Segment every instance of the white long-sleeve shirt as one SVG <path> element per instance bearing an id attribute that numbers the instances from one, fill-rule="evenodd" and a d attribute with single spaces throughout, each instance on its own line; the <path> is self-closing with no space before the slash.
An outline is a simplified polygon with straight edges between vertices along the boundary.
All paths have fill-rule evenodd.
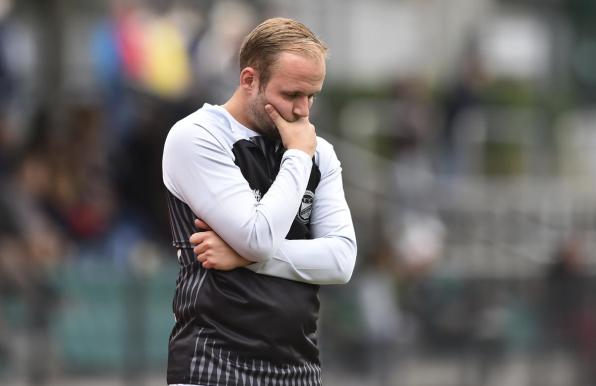
<path id="1" fill-rule="evenodd" d="M 310 225 L 312 239 L 302 240 L 286 240 L 285 238 L 300 207 L 311 171 L 312 161 L 305 152 L 293 149 L 285 151 L 278 174 L 270 188 L 261 198 L 252 190 L 236 164 L 232 148 L 236 142 L 260 135 L 236 121 L 223 107 L 207 105 L 180 121 L 172 128 L 165 142 L 163 161 L 163 178 L 165 186 L 177 198 L 188 205 L 197 217 L 203 220 L 227 243 L 242 256 L 256 263 L 247 266 L 256 273 L 315 284 L 333 284 L 346 283 L 350 278 L 355 264 L 356 252 L 356 240 L 350 213 L 343 190 L 340 164 L 331 144 L 318 136 L 314 160 L 320 171 L 321 178 L 312 202 Z"/>

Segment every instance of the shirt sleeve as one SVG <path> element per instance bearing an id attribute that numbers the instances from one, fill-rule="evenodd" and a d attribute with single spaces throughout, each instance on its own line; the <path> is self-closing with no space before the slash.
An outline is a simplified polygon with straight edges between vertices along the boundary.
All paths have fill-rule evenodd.
<path id="1" fill-rule="evenodd" d="M 234 162 L 231 150 L 206 128 L 192 123 L 180 122 L 172 128 L 165 142 L 162 167 L 164 183 L 171 192 L 190 207 L 198 218 L 203 220 L 235 250 L 246 259 L 257 262 L 268 260 L 280 247 L 291 226 L 307 184 L 312 166 L 312 161 L 307 154 L 299 150 L 288 150 L 284 154 L 278 175 L 266 194 L 258 202 L 240 170 Z"/>
<path id="2" fill-rule="evenodd" d="M 284 240 L 280 247 L 268 261 L 252 264 L 247 267 L 257 273 L 314 284 L 343 284 L 348 282 L 351 276 L 355 265 L 357 250 L 356 238 L 349 208 L 346 201 L 342 183 L 341 166 L 330 144 L 320 140 L 319 147 L 328 148 L 326 156 L 321 156 L 319 164 L 322 172 L 321 179 L 315 193 L 311 218 L 311 231 L 314 239 L 302 240 Z"/>

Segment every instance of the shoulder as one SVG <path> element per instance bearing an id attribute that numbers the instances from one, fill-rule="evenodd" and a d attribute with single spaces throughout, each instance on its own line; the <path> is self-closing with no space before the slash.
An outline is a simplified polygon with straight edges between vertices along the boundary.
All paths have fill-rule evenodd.
<path id="1" fill-rule="evenodd" d="M 166 146 L 178 143 L 192 143 L 193 140 L 208 139 L 213 137 L 218 138 L 225 138 L 226 131 L 226 121 L 220 117 L 214 109 L 210 105 L 206 105 L 175 123 L 170 130 L 166 138 Z"/>
<path id="2" fill-rule="evenodd" d="M 246 137 L 246 133 L 234 125 L 229 116 L 218 106 L 212 106 L 207 104 L 198 110 L 175 123 L 170 130 L 167 135 L 164 146 L 164 158 L 172 157 L 178 159 L 186 155 L 200 158 L 212 156 L 214 152 L 224 156 L 233 157 L 232 150 L 233 144 L 240 139 Z"/>
<path id="3" fill-rule="evenodd" d="M 207 105 L 175 123 L 169 131 L 164 144 L 162 160 L 163 176 L 171 174 L 182 167 L 199 166 L 206 162 L 210 162 L 214 160 L 222 160 L 232 157 L 230 144 L 234 141 L 229 128 L 216 112 L 210 110 Z"/>
<path id="4" fill-rule="evenodd" d="M 178 193 L 182 191 L 179 184 L 195 179 L 200 172 L 207 170 L 213 170 L 214 165 L 227 165 L 232 157 L 231 144 L 234 140 L 230 127 L 213 106 L 205 105 L 200 109 L 178 121 L 171 127 L 165 140 L 162 159 L 162 173 L 164 182 L 170 191 L 179 197 Z"/>

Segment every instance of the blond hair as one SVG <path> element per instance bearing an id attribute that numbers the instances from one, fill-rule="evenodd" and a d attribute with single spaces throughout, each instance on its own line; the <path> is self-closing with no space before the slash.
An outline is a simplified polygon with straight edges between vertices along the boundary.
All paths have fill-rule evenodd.
<path id="1" fill-rule="evenodd" d="M 258 73 L 261 88 L 266 85 L 271 75 L 271 70 L 276 63 L 279 56 L 282 52 L 289 52 L 319 58 L 326 58 L 327 52 L 327 46 L 308 28 L 300 22 L 286 18 L 271 18 L 263 22 L 253 29 L 245 38 L 241 46 L 239 54 L 240 71 L 247 67 L 253 67 Z"/>

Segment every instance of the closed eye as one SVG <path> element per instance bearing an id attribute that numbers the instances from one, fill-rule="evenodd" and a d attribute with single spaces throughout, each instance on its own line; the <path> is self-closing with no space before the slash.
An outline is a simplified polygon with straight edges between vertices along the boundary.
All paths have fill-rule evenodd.
<path id="1" fill-rule="evenodd" d="M 284 98 L 288 100 L 293 100 L 299 97 L 301 94 L 297 92 L 288 92 L 283 94 Z"/>

